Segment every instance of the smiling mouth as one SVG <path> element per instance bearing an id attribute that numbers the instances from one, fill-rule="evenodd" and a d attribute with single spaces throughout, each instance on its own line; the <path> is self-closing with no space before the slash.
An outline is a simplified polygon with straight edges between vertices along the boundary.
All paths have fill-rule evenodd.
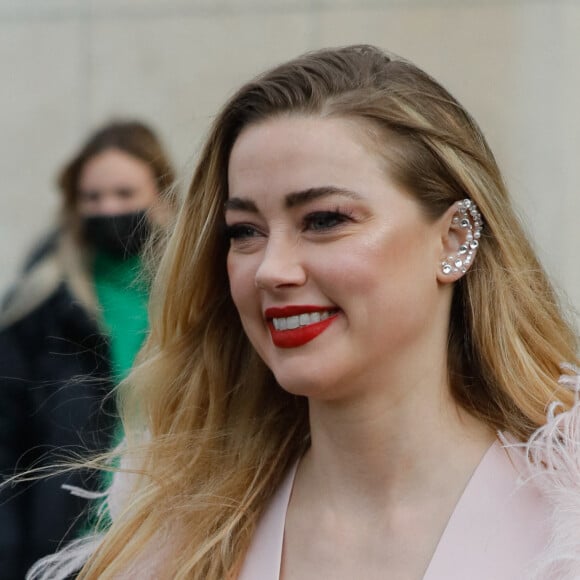
<path id="1" fill-rule="evenodd" d="M 326 320 L 338 311 L 332 310 L 330 311 L 326 310 L 317 312 L 307 313 L 285 317 L 275 317 L 271 319 L 271 321 L 276 331 L 282 331 L 291 330 L 312 325 Z"/>
<path id="2" fill-rule="evenodd" d="M 316 309 L 312 307 L 299 307 L 294 306 L 281 309 L 270 309 L 267 313 L 267 323 L 274 345 L 280 348 L 296 348 L 304 345 L 313 340 L 325 331 L 336 319 L 339 313 L 339 309 Z M 279 316 L 286 313 L 290 316 Z"/>

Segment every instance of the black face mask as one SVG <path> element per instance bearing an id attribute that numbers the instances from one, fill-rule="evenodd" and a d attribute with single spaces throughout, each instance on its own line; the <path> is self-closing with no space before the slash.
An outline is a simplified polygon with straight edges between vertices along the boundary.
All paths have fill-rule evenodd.
<path id="1" fill-rule="evenodd" d="M 85 240 L 95 248 L 112 256 L 123 259 L 139 254 L 150 234 L 150 227 L 145 210 L 136 212 L 116 215 L 108 215 L 90 216 L 83 218 L 82 228 Z"/>

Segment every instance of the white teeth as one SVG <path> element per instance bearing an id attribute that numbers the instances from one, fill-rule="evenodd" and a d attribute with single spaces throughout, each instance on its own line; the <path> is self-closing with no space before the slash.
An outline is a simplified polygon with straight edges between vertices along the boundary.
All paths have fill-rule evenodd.
<path id="1" fill-rule="evenodd" d="M 299 316 L 292 316 L 287 318 L 287 329 L 295 329 L 299 327 L 300 325 L 300 321 Z"/>
<path id="2" fill-rule="evenodd" d="M 295 328 L 306 326 L 328 319 L 331 314 L 329 311 L 321 311 L 323 312 L 302 313 L 304 314 L 281 318 L 273 318 L 272 321 L 274 328 L 279 331 L 297 329 Z"/>

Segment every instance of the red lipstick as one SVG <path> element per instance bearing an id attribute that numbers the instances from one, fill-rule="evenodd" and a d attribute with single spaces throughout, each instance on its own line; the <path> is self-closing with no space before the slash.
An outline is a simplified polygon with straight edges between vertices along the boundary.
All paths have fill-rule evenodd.
<path id="1" fill-rule="evenodd" d="M 290 306 L 269 308 L 265 310 L 265 314 L 273 343 L 280 348 L 296 348 L 302 346 L 315 338 L 323 332 L 336 318 L 338 314 L 338 310 L 325 307 L 309 305 L 292 305 Z M 328 318 L 292 329 L 280 330 L 276 330 L 272 318 L 284 318 L 298 316 L 302 314 L 308 314 L 313 312 L 328 313 Z"/>

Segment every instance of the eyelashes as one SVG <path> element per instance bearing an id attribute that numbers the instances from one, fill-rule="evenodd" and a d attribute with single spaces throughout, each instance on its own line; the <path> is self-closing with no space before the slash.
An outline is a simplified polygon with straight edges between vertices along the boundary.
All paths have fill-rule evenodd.
<path id="1" fill-rule="evenodd" d="M 351 221 L 352 216 L 346 212 L 337 209 L 333 211 L 318 211 L 307 214 L 303 220 L 303 231 L 319 231 L 317 232 L 332 230 L 349 221 Z"/>
<path id="2" fill-rule="evenodd" d="M 337 208 L 336 210 L 330 210 L 310 212 L 303 217 L 300 226 L 300 231 L 319 233 L 332 232 L 338 229 L 343 225 L 354 220 L 351 212 L 343 210 Z M 253 238 L 267 236 L 257 226 L 250 223 L 234 223 L 225 227 L 225 237 L 232 242 L 237 241 L 249 240 Z"/>
<path id="3" fill-rule="evenodd" d="M 256 237 L 260 235 L 258 230 L 253 226 L 249 224 L 240 223 L 240 224 L 225 225 L 225 235 L 226 239 L 231 241 L 245 239 Z"/>

